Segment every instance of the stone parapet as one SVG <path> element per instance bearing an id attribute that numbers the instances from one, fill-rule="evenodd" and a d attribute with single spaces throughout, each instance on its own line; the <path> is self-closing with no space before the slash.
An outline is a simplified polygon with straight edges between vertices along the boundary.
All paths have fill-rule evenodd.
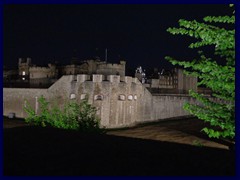
<path id="1" fill-rule="evenodd" d="M 86 74 L 80 74 L 82 75 L 77 75 L 77 82 L 84 82 L 88 80 L 90 80 L 90 76 Z"/>

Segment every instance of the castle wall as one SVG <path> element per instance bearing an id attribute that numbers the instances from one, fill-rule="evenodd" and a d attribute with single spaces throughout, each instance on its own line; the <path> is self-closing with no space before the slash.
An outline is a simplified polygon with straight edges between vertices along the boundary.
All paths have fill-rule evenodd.
<path id="1" fill-rule="evenodd" d="M 99 64 L 98 63 L 96 72 L 97 74 L 112 75 L 116 75 L 125 76 L 125 65 L 124 63 L 118 64 L 108 64 L 104 63 L 103 64 Z"/>
<path id="2" fill-rule="evenodd" d="M 77 81 L 72 82 L 71 89 L 71 93 L 76 93 L 76 101 L 81 101 L 81 97 L 87 96 L 89 103 L 93 104 L 97 109 L 97 113 L 101 120 L 101 124 L 109 128 L 127 126 L 135 123 L 136 119 L 137 109 L 135 108 L 137 103 L 133 95 L 138 96 L 137 91 L 139 85 L 141 88 L 141 84 L 132 83 L 133 78 L 129 77 L 125 77 L 123 82 L 120 82 L 120 76 L 112 75 L 107 77 L 108 81 L 103 81 L 105 76 L 101 75 L 93 75 L 91 82 L 86 79 L 90 79 L 88 75 L 83 76 L 78 74 Z M 124 99 L 121 99 L 120 96 L 124 96 Z M 103 99 L 98 99 L 98 96 L 102 98 Z"/>
<path id="3" fill-rule="evenodd" d="M 124 127 L 133 125 L 140 122 L 146 122 L 162 119 L 187 115 L 189 114 L 182 109 L 184 102 L 193 100 L 190 97 L 177 95 L 173 96 L 168 95 L 154 96 L 140 83 L 138 79 L 126 76 L 122 77 L 115 75 L 109 75 L 105 81 L 103 75 L 98 74 L 91 76 L 82 74 L 80 75 L 69 75 L 63 76 L 48 89 L 18 89 L 4 88 L 4 98 L 3 100 L 4 116 L 11 112 L 15 112 L 17 117 L 26 117 L 26 113 L 22 110 L 25 104 L 25 99 L 31 103 L 32 107 L 36 108 L 36 97 L 39 98 L 42 94 L 50 103 L 50 107 L 56 104 L 63 108 L 65 102 L 73 100 L 80 102 L 87 97 L 89 103 L 97 108 L 97 114 L 101 119 L 101 125 L 110 128 Z"/>
<path id="4" fill-rule="evenodd" d="M 151 79 L 150 82 L 150 87 L 153 88 L 172 88 L 170 89 L 174 88 L 173 80 L 172 77 L 168 77 L 164 78 L 166 77 L 162 77 L 158 79 Z"/>
<path id="5" fill-rule="evenodd" d="M 52 78 L 56 76 L 56 68 L 42 67 L 30 67 L 29 69 L 30 75 L 30 79 L 34 79 L 47 78 Z"/>
<path id="6" fill-rule="evenodd" d="M 106 76 L 111 75 L 116 75 L 125 76 L 125 66 L 126 62 L 124 61 L 120 61 L 120 64 L 115 64 L 107 63 L 102 61 L 90 60 L 86 60 L 85 63 L 84 63 L 80 65 L 69 65 L 63 66 L 59 68 L 60 72 L 60 74 L 65 75 L 87 74 L 89 75 L 96 74 L 102 74 Z"/>
<path id="7" fill-rule="evenodd" d="M 171 95 L 160 95 L 156 96 L 153 96 L 152 112 L 153 114 L 152 120 L 160 119 L 173 118 L 175 117 L 186 116 L 190 114 L 182 108 L 185 102 L 189 102 L 194 103 L 194 99 L 193 98 L 189 96 Z"/>
<path id="8" fill-rule="evenodd" d="M 153 115 L 152 111 L 153 103 L 153 98 L 151 93 L 144 87 L 143 86 L 142 91 L 139 98 L 138 110 L 139 116 L 137 120 L 138 122 L 151 121 L 153 120 Z"/>
<path id="9" fill-rule="evenodd" d="M 173 76 L 171 75 L 162 75 L 157 79 L 149 79 L 148 82 L 150 83 L 149 86 L 151 88 L 159 88 L 174 89 L 178 89 L 179 93 L 188 93 L 188 91 L 192 89 L 193 90 L 197 91 L 197 78 L 184 74 L 182 69 L 177 69 L 177 74 Z"/>
<path id="10" fill-rule="evenodd" d="M 60 70 L 61 74 L 67 75 L 71 75 L 80 73 L 80 69 L 81 67 L 77 65 L 65 65 L 67 66 L 63 66 L 59 69 L 62 69 Z"/>
<path id="11" fill-rule="evenodd" d="M 14 112 L 16 116 L 17 117 L 22 118 L 27 116 L 25 115 L 27 115 L 23 109 L 26 104 L 26 102 L 29 102 L 32 107 L 36 110 L 38 111 L 39 110 L 39 106 L 37 102 L 37 98 L 38 98 L 42 95 L 47 98 L 48 97 L 47 90 L 48 89 L 40 89 L 20 88 L 3 88 L 3 115 L 7 116 L 9 113 Z"/>
<path id="12" fill-rule="evenodd" d="M 97 64 L 102 63 L 104 62 L 100 62 L 92 60 L 86 60 L 88 66 L 87 69 L 87 74 L 90 74 L 88 75 L 92 74 L 96 74 L 97 66 Z"/>

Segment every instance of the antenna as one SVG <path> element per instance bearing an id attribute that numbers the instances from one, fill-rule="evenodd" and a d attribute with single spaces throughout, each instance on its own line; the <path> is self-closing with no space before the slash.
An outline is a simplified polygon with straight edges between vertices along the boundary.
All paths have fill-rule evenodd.
<path id="1" fill-rule="evenodd" d="M 105 50 L 105 60 L 107 63 L 107 47 Z"/>

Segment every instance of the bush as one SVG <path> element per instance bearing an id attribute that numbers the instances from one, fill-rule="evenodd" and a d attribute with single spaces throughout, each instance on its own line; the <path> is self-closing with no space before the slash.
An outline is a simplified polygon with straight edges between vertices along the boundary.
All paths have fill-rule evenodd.
<path id="1" fill-rule="evenodd" d="M 71 101 L 65 104 L 63 110 L 62 110 L 55 104 L 52 109 L 49 108 L 49 104 L 43 96 L 41 96 L 38 101 L 40 105 L 40 114 L 36 114 L 34 110 L 29 104 L 28 101 L 26 107 L 24 107 L 24 109 L 28 115 L 28 117 L 24 119 L 28 123 L 33 123 L 34 125 L 49 126 L 57 128 L 77 130 L 85 132 L 104 132 L 104 129 L 100 128 L 100 120 L 96 115 L 96 108 L 89 104 L 88 104 L 87 100 L 82 100 L 79 104 L 75 101 Z"/>

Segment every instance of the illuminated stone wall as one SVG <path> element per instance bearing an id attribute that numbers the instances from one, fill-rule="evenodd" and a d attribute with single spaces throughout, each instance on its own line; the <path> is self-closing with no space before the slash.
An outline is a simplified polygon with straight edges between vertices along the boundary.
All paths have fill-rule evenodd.
<path id="1" fill-rule="evenodd" d="M 36 101 L 42 94 L 50 103 L 50 105 L 57 104 L 62 108 L 65 102 L 73 100 L 79 102 L 87 98 L 89 103 L 97 108 L 97 114 L 101 119 L 101 125 L 110 128 L 125 127 L 135 125 L 136 123 L 153 121 L 168 118 L 188 115 L 182 108 L 184 102 L 193 100 L 187 96 L 154 96 L 140 83 L 138 79 L 126 76 L 110 75 L 105 80 L 103 75 L 98 74 L 90 76 L 91 75 L 69 75 L 63 76 L 55 83 L 47 89 L 28 89 L 8 88 L 4 88 L 3 91 L 4 96 L 3 101 L 4 115 L 7 115 L 11 112 L 15 112 L 17 117 L 26 117 L 26 113 L 22 110 L 27 100 L 39 113 L 39 107 Z"/>

